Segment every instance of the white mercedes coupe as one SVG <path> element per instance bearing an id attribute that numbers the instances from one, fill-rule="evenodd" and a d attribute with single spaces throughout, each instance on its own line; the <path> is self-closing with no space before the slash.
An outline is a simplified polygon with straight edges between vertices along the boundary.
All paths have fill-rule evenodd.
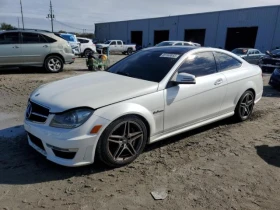
<path id="1" fill-rule="evenodd" d="M 157 47 L 142 50 L 127 57 L 115 64 L 105 71 L 90 73 L 54 82 L 40 87 L 31 94 L 28 103 L 24 125 L 30 146 L 45 156 L 49 160 L 65 166 L 79 166 L 93 163 L 96 157 L 107 165 L 113 167 L 119 167 L 130 163 L 137 158 L 144 149 L 146 145 L 219 120 L 233 116 L 240 121 L 247 120 L 251 115 L 254 105 L 261 99 L 263 91 L 262 71 L 258 66 L 249 64 L 241 58 L 227 51 L 211 48 L 181 47 Z"/>

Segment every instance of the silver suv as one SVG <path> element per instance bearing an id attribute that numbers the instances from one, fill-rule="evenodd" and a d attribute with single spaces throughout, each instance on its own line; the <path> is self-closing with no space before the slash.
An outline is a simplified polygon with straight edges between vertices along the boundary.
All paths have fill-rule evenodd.
<path id="1" fill-rule="evenodd" d="M 49 72 L 57 73 L 63 70 L 64 64 L 72 64 L 75 60 L 75 56 L 72 51 L 72 49 L 68 42 L 53 33 L 45 31 L 37 30 L 10 30 L 8 31 L 0 32 L 0 67 L 9 66 L 16 66 L 20 67 L 25 66 L 32 66 L 43 67 Z"/>

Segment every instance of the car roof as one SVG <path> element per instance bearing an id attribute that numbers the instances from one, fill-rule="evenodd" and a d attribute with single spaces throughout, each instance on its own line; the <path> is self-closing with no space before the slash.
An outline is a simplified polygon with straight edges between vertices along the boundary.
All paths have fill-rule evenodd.
<path id="1" fill-rule="evenodd" d="M 53 33 L 53 32 L 45 30 L 35 29 L 10 29 L 12 30 L 8 30 L 0 31 L 1 32 L 5 32 L 3 33 L 8 32 L 36 32 L 39 33 L 37 32 L 44 33 Z"/>
<path id="2" fill-rule="evenodd" d="M 169 53 L 184 54 L 194 49 L 198 49 L 198 47 L 194 46 L 164 46 L 160 47 L 152 47 L 143 49 L 143 51 L 151 51 L 156 52 Z"/>

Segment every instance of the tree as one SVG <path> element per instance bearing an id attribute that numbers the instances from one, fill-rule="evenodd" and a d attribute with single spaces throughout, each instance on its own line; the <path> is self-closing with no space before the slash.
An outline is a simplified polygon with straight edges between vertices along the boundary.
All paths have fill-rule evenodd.
<path id="1" fill-rule="evenodd" d="M 3 30 L 8 30 L 15 29 L 15 27 L 10 24 L 5 23 L 1 23 L 1 25 L 0 29 Z"/>

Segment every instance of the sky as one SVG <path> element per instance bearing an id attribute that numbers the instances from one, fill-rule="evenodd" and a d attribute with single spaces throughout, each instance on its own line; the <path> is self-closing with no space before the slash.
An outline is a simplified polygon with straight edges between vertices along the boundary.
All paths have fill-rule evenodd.
<path id="1" fill-rule="evenodd" d="M 87 32 L 94 33 L 94 23 L 139 19 L 157 17 L 207 12 L 252 7 L 275 5 L 280 4 L 280 0 L 195 0 L 113 0 L 52 0 L 53 8 L 55 16 L 54 27 L 54 31 L 62 30 L 70 32 L 83 32 L 84 28 Z M 51 30 L 51 22 L 46 18 L 49 11 L 50 0 L 22 0 L 24 20 L 25 28 L 34 28 L 38 29 Z M 11 24 L 16 27 L 18 26 L 18 18 L 20 18 L 19 25 L 22 28 L 20 8 L 20 0 L 0 0 L 0 23 L 5 22 Z"/>

